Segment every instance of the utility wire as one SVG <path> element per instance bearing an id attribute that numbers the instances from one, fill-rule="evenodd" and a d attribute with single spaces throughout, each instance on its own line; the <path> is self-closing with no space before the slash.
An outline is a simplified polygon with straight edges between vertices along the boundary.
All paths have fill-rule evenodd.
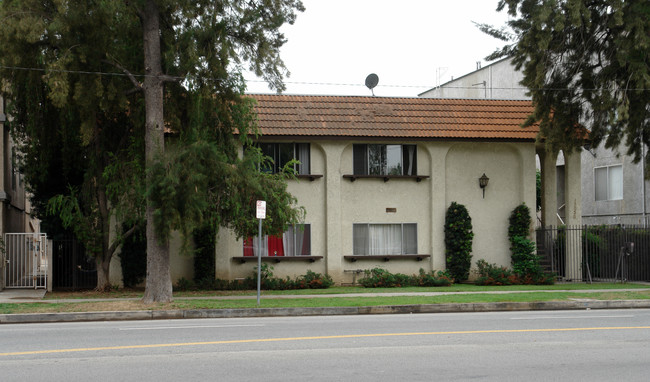
<path id="1" fill-rule="evenodd" d="M 79 74 L 98 75 L 107 76 L 128 77 L 129 75 L 125 73 L 110 72 L 92 71 L 71 70 L 59 69 L 55 69 L 33 68 L 24 67 L 8 66 L 0 65 L 0 69 L 17 70 L 29 71 L 48 72 L 55 72 L 73 74 Z M 138 78 L 155 77 L 155 76 L 143 74 L 132 74 L 132 76 Z M 166 76 L 169 78 L 180 80 L 184 80 L 186 77 L 172 76 Z"/>
<path id="2" fill-rule="evenodd" d="M 56 72 L 74 74 L 101 75 L 104 76 L 129 77 L 126 73 L 91 71 L 56 69 L 32 68 L 0 65 L 0 69 L 48 72 Z M 378 87 L 393 88 L 418 88 L 435 89 L 439 88 L 450 89 L 477 89 L 477 86 L 452 86 L 432 85 L 396 85 L 388 84 L 386 85 L 378 85 Z M 302 85 L 325 86 L 338 86 L 361 87 L 366 87 L 361 83 L 342 83 L 320 82 L 284 81 L 285 85 Z M 533 90 L 521 86 L 519 87 L 489 87 L 493 90 Z M 560 91 L 579 90 L 574 88 L 545 88 L 542 90 L 553 91 Z M 132 74 L 132 76 L 138 78 L 155 77 L 155 76 L 143 74 Z M 245 82 L 252 83 L 267 83 L 267 81 L 261 80 L 245 80 Z M 650 90 L 645 88 L 631 88 L 626 91 L 645 91 Z M 188 78 L 177 76 L 166 76 L 176 80 L 185 80 Z M 216 81 L 224 81 L 224 79 L 210 78 L 204 78 Z M 601 89 L 592 88 L 590 89 L 580 89 L 580 90 L 595 91 Z M 543 89 L 534 89 L 538 91 Z"/>

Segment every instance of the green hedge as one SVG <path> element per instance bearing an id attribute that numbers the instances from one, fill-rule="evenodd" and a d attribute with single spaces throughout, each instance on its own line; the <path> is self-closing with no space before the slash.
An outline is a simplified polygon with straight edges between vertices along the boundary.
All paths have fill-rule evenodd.
<path id="1" fill-rule="evenodd" d="M 325 275 L 308 270 L 305 275 L 298 276 L 294 280 L 289 277 L 285 278 L 278 278 L 273 275 L 273 266 L 263 263 L 261 270 L 261 289 L 268 290 L 318 289 L 325 289 L 331 287 L 334 283 L 331 277 L 325 273 Z M 174 286 L 174 290 L 186 291 L 189 290 L 252 290 L 257 289 L 257 267 L 255 267 L 255 271 L 248 277 L 243 280 L 232 280 L 211 279 L 203 278 L 196 282 L 183 278 L 179 279 Z"/>
<path id="2" fill-rule="evenodd" d="M 381 268 L 375 268 L 365 271 L 365 276 L 357 281 L 365 288 L 388 287 L 424 286 L 427 287 L 450 286 L 453 282 L 453 278 L 447 272 L 441 271 L 436 272 L 434 271 L 427 273 L 421 268 L 418 275 L 393 274 L 386 270 Z"/>

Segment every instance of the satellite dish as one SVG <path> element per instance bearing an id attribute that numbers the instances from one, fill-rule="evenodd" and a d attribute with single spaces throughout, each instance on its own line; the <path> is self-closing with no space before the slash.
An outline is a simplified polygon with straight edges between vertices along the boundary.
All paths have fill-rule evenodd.
<path id="1" fill-rule="evenodd" d="M 374 87 L 376 87 L 378 83 L 379 79 L 377 75 L 373 73 L 366 77 L 365 82 L 366 87 L 368 87 L 372 92 L 373 97 L 374 95 Z"/>

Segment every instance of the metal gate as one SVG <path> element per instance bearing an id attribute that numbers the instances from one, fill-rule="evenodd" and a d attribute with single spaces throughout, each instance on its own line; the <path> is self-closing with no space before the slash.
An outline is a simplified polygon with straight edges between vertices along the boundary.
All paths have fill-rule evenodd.
<path id="1" fill-rule="evenodd" d="M 83 245 L 71 235 L 56 238 L 51 241 L 52 263 L 52 284 L 54 289 L 78 290 L 85 289 L 94 289 L 97 285 L 97 279 L 96 262 L 93 257 L 88 256 Z"/>
<path id="2" fill-rule="evenodd" d="M 6 284 L 6 288 L 47 288 L 47 275 L 48 271 L 47 248 L 47 235 L 39 233 L 6 233 L 4 240 L 6 264 L 5 276 Z"/>

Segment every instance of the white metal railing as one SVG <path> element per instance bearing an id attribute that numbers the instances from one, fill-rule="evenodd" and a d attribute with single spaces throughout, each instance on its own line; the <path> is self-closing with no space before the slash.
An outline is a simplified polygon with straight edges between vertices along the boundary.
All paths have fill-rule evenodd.
<path id="1" fill-rule="evenodd" d="M 4 239 L 4 247 L 6 267 L 5 268 L 5 280 L 6 288 L 47 288 L 48 261 L 47 256 L 47 235 L 40 233 L 6 233 Z"/>

